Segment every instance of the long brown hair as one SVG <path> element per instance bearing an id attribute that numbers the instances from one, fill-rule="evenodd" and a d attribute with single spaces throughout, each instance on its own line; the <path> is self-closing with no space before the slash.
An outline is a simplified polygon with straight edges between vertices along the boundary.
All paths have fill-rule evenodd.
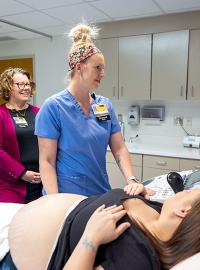
<path id="1" fill-rule="evenodd" d="M 194 203 L 190 211 L 182 221 L 174 233 L 170 240 L 166 241 L 162 241 L 154 236 L 146 229 L 142 226 L 144 232 L 151 242 L 154 248 L 158 254 L 161 262 L 163 265 L 164 269 L 169 269 L 178 263 L 199 252 L 200 252 L 200 199 Z"/>

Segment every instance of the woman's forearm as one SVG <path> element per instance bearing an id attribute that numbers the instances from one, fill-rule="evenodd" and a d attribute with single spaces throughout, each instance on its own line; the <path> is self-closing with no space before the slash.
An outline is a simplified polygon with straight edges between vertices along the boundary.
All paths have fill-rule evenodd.
<path id="1" fill-rule="evenodd" d="M 47 161 L 41 161 L 40 164 L 40 171 L 42 183 L 47 194 L 56 193 L 58 193 L 58 186 L 57 181 L 56 168 L 52 164 Z"/>
<path id="2" fill-rule="evenodd" d="M 126 180 L 127 182 L 129 178 L 129 177 L 134 175 L 132 162 L 131 159 L 130 155 L 126 146 L 127 145 L 124 145 L 116 152 L 114 156 L 115 156 L 116 161 L 120 169 Z"/>
<path id="3" fill-rule="evenodd" d="M 94 262 L 96 255 L 98 247 L 87 235 L 83 235 L 80 240 L 78 244 L 67 262 L 64 267 L 63 270 L 92 270 L 94 266 Z"/>

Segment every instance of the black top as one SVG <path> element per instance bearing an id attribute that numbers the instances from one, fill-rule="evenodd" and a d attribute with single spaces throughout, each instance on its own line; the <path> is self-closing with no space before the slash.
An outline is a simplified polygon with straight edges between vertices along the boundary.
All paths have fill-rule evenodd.
<path id="1" fill-rule="evenodd" d="M 27 170 L 39 171 L 39 154 L 37 137 L 34 133 L 35 125 L 35 119 L 36 113 L 31 109 L 30 105 L 27 109 L 17 111 L 16 109 L 9 110 L 12 117 L 13 121 L 16 131 L 17 138 L 18 140 L 20 153 L 21 163 L 25 166 Z M 20 120 L 21 117 L 22 121 L 18 121 Z"/>
<path id="2" fill-rule="evenodd" d="M 28 109 L 21 110 L 9 109 L 15 127 L 17 139 L 18 140 L 20 155 L 21 162 L 27 170 L 39 172 L 39 153 L 37 137 L 34 133 L 35 125 L 35 118 L 36 114 L 29 105 Z M 27 182 L 26 187 L 26 195 L 23 203 L 28 203 L 42 196 L 42 183 L 35 184 Z"/>
<path id="3" fill-rule="evenodd" d="M 160 263 L 159 258 L 148 239 L 141 230 L 132 224 L 132 226 L 125 231 L 119 238 L 112 242 L 105 245 L 100 246 L 99 250 L 98 250 L 95 262 L 95 266 L 100 265 L 106 270 L 155 270 L 162 269 Z M 92 196 L 81 202 L 69 215 L 66 220 L 58 241 L 57 245 L 51 258 L 48 268 L 48 270 L 58 270 L 62 269 L 78 242 L 84 230 L 86 224 L 91 215 L 97 208 L 103 204 L 110 206 L 114 204 L 121 205 L 124 200 L 132 198 L 138 198 L 142 200 L 151 207 L 160 213 L 162 205 L 161 203 L 146 200 L 141 196 L 132 196 L 128 195 L 121 189 L 114 189 L 102 195 Z M 131 222 L 127 214 L 126 216 L 122 218 L 120 222 L 128 221 Z"/>

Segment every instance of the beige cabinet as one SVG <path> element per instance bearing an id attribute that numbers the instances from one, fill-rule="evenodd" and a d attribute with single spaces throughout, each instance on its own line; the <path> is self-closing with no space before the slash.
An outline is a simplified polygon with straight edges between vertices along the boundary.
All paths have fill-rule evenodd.
<path id="1" fill-rule="evenodd" d="M 180 171 L 189 170 L 200 170 L 200 160 L 190 159 L 180 159 Z"/>
<path id="2" fill-rule="evenodd" d="M 188 72 L 188 86 L 187 99 L 190 100 L 200 100 L 200 30 L 191 30 L 190 35 L 189 55 Z"/>
<path id="3" fill-rule="evenodd" d="M 179 171 L 179 158 L 176 158 L 159 156 L 143 155 L 143 180 L 146 180 L 159 175 L 166 174 L 172 171 Z"/>
<path id="4" fill-rule="evenodd" d="M 153 34 L 153 41 L 152 64 L 152 76 L 151 99 L 154 100 L 186 100 L 187 71 L 188 54 L 189 34 L 189 30 L 183 30 L 179 31 L 169 32 L 165 33 Z"/>
<path id="5" fill-rule="evenodd" d="M 105 60 L 105 75 L 101 82 L 100 86 L 96 92 L 101 95 L 102 95 L 111 99 L 118 99 L 118 38 L 110 38 L 108 39 L 102 39 L 97 41 L 97 45 L 98 47 L 102 52 L 104 56 Z"/>
<path id="6" fill-rule="evenodd" d="M 125 186 L 126 182 L 126 181 L 119 168 L 112 154 L 112 152 L 108 151 L 107 154 L 106 158 L 107 164 L 106 162 L 108 175 L 109 177 L 109 181 L 111 185 L 112 188 L 122 188 Z M 142 155 L 138 154 L 131 154 L 131 158 L 132 160 L 134 173 L 137 178 L 137 179 L 141 179 L 142 175 Z"/>
<path id="7" fill-rule="evenodd" d="M 140 36 L 136 36 L 116 38 L 102 39 L 97 42 L 97 46 L 101 49 L 104 55 L 105 59 L 105 76 L 101 83 L 99 88 L 96 93 L 98 93 L 112 99 L 137 100 L 150 100 L 150 90 L 151 68 L 151 35 L 142 35 Z"/>
<path id="8" fill-rule="evenodd" d="M 119 99 L 146 100 L 150 100 L 150 90 L 151 68 L 151 35 L 143 35 L 139 36 L 123 37 L 119 39 Z"/>

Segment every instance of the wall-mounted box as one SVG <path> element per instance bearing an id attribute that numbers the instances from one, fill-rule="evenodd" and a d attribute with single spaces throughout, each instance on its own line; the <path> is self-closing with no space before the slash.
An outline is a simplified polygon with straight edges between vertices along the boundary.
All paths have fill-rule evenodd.
<path id="1" fill-rule="evenodd" d="M 143 106 L 141 112 L 142 119 L 148 119 L 164 121 L 165 117 L 165 107 L 163 106 Z"/>

